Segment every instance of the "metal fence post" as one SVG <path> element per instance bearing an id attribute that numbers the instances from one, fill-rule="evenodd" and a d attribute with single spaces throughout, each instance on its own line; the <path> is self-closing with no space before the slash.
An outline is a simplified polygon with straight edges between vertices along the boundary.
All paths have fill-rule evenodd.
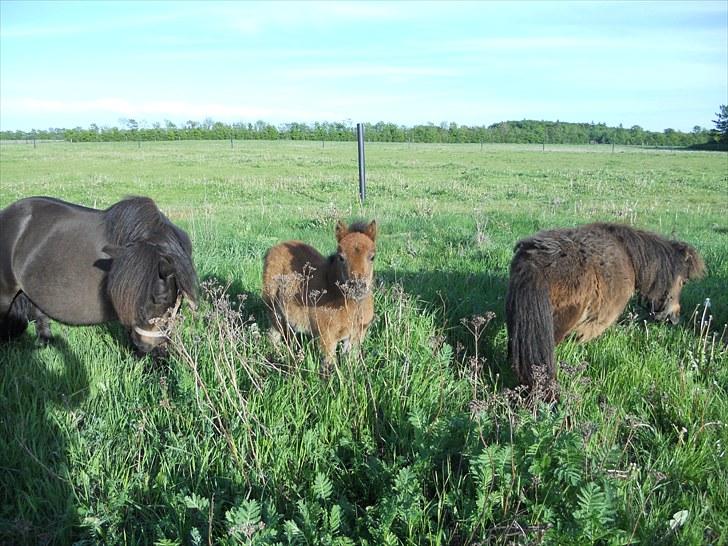
<path id="1" fill-rule="evenodd" d="M 359 195 L 361 203 L 364 203 L 366 196 L 366 186 L 365 163 L 364 138 L 364 125 L 358 122 L 357 127 L 358 153 L 359 177 Z"/>

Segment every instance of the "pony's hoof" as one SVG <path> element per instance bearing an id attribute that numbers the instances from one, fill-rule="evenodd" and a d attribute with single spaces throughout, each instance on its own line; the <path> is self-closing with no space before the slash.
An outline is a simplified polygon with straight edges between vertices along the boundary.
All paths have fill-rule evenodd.
<path id="1" fill-rule="evenodd" d="M 324 360 L 320 368 L 320 372 L 321 376 L 325 379 L 329 379 L 331 377 L 334 370 L 334 362 L 328 360 Z"/>
<path id="2" fill-rule="evenodd" d="M 47 336 L 40 336 L 36 338 L 36 343 L 35 341 L 36 346 L 40 348 L 44 348 L 49 346 L 53 344 L 54 340 L 55 339 L 51 336 L 45 337 Z"/>
<path id="3" fill-rule="evenodd" d="M 282 335 L 276 328 L 272 328 L 268 330 L 267 336 L 269 340 L 272 345 L 277 346 L 282 343 Z"/>

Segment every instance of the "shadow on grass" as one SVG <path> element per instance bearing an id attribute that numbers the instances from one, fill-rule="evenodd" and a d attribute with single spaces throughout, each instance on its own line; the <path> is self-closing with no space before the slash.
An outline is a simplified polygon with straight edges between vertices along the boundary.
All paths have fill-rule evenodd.
<path id="1" fill-rule="evenodd" d="M 492 312 L 496 315 L 485 328 L 479 338 L 478 353 L 485 357 L 493 373 L 501 375 L 508 387 L 515 384 L 507 359 L 506 346 L 502 338 L 505 327 L 504 303 L 508 282 L 508 276 L 485 271 L 481 273 L 464 273 L 449 271 L 399 271 L 385 270 L 376 272 L 377 280 L 387 285 L 400 284 L 406 292 L 416 297 L 425 309 L 433 313 L 441 324 L 447 341 L 454 349 L 461 348 L 469 355 L 475 354 L 474 336 L 463 321 Z"/>
<path id="2" fill-rule="evenodd" d="M 36 347 L 33 337 L 27 332 L 18 339 L 0 346 L 0 453 L 0 544 L 61 544 L 72 543 L 78 524 L 78 520 L 72 484 L 69 480 L 66 435 L 54 420 L 53 413 L 58 409 L 70 411 L 79 406 L 88 395 L 88 380 L 85 368 L 63 338 L 55 338 L 50 347 Z"/>

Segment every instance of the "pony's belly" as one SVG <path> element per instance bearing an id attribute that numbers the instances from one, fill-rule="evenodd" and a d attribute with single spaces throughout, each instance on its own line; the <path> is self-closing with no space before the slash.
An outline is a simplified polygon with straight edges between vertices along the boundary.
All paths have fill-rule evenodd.
<path id="1" fill-rule="evenodd" d="M 575 335 L 578 341 L 585 342 L 592 340 L 602 334 L 606 328 L 606 326 L 588 320 L 586 323 L 578 325 L 574 330 Z"/>
<path id="2" fill-rule="evenodd" d="M 599 336 L 616 321 L 620 313 L 606 312 L 600 312 L 596 310 L 586 309 L 573 331 L 578 341 L 584 342 L 589 341 Z"/>
<path id="3" fill-rule="evenodd" d="M 98 244 L 87 237 L 78 237 L 76 241 L 69 241 L 65 237 L 51 236 L 39 246 L 24 265 L 20 276 L 22 289 L 35 305 L 52 319 L 69 324 L 80 325 L 94 324 L 114 320 L 116 316 L 105 289 L 106 273 L 95 264 L 105 256 L 96 248 Z"/>
<path id="4" fill-rule="evenodd" d="M 74 325 L 85 325 L 96 324 L 116 319 L 116 315 L 110 302 L 102 293 L 103 284 L 88 278 L 87 284 L 71 283 L 61 286 L 50 283 L 45 285 L 30 287 L 24 291 L 35 305 L 51 318 L 57 321 Z"/>
<path id="5" fill-rule="evenodd" d="M 101 304 L 101 301 L 96 300 L 82 306 L 75 305 L 71 306 L 56 307 L 52 305 L 47 305 L 39 304 L 38 307 L 47 315 L 56 321 L 71 325 L 90 325 L 104 323 L 112 320 L 116 320 L 116 315 L 111 308 Z"/>

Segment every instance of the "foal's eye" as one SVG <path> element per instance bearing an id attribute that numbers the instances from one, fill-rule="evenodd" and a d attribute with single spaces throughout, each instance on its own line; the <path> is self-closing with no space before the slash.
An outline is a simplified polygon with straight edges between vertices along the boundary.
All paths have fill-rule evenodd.
<path id="1" fill-rule="evenodd" d="M 371 260 L 369 261 L 374 261 L 376 256 L 377 255 L 374 254 L 370 255 L 369 259 Z"/>
<path id="2" fill-rule="evenodd" d="M 337 256 L 338 261 L 343 262 L 345 259 L 343 255 L 343 254 L 338 253 Z"/>

